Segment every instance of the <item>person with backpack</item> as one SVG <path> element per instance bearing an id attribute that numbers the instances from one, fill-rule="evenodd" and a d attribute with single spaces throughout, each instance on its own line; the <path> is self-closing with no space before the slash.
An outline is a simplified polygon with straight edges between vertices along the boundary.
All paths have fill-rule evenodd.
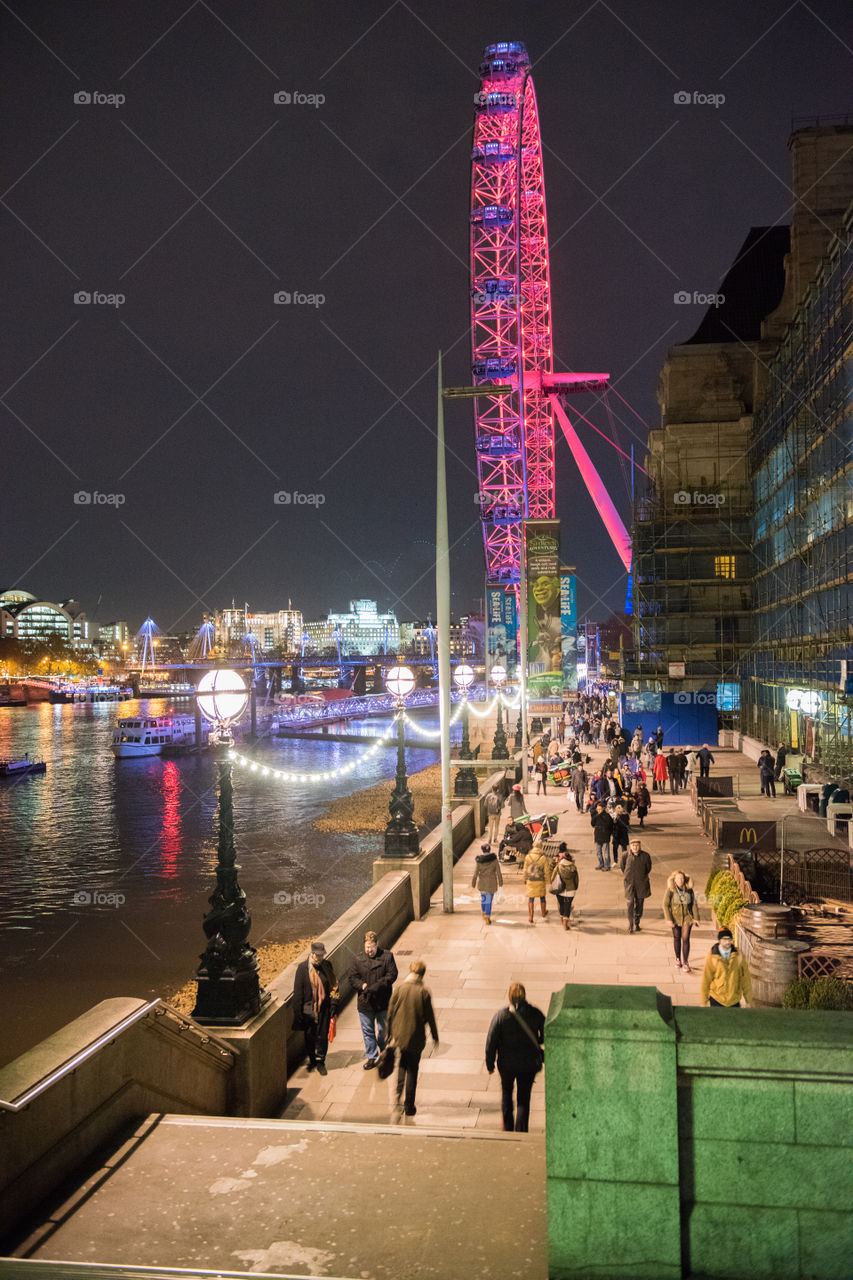
<path id="1" fill-rule="evenodd" d="M 488 821 L 487 839 L 491 843 L 498 843 L 500 836 L 500 820 L 503 807 L 503 803 L 498 784 L 494 784 L 485 800 L 485 810 Z"/>
<path id="2" fill-rule="evenodd" d="M 488 1032 L 485 1051 L 486 1069 L 491 1076 L 497 1066 L 501 1081 L 503 1131 L 528 1132 L 530 1098 L 535 1077 L 542 1067 L 544 1059 L 544 1013 L 526 1001 L 526 990 L 521 983 L 513 983 L 509 989 L 507 1006 L 494 1015 Z M 515 1091 L 515 1115 L 513 1104 L 513 1091 Z"/>
<path id="3" fill-rule="evenodd" d="M 547 918 L 546 891 L 546 885 L 550 879 L 549 859 L 540 846 L 530 848 L 524 860 L 522 875 L 525 883 L 528 902 L 528 916 L 530 925 L 534 925 L 534 907 L 536 899 L 539 899 L 542 918 Z"/>

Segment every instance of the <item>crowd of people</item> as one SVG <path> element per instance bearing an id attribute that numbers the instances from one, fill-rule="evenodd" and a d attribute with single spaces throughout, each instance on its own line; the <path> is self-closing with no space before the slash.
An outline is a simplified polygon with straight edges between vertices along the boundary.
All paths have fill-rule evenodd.
<path id="1" fill-rule="evenodd" d="M 652 858 L 632 822 L 642 829 L 655 802 L 653 792 L 677 794 L 687 788 L 690 778 L 708 776 L 714 757 L 707 743 L 697 750 L 664 746 L 663 728 L 645 739 L 639 726 L 629 739 L 601 696 L 591 696 L 566 705 L 553 737 L 546 731 L 532 747 L 532 765 L 539 795 L 550 780 L 569 785 L 578 812 L 588 812 L 596 872 L 621 871 L 628 934 L 641 933 L 645 905 L 651 897 Z M 440 1035 L 422 960 L 413 961 L 401 982 L 392 951 L 380 947 L 376 933 L 366 933 L 363 952 L 352 961 L 346 978 L 355 996 L 365 1051 L 364 1070 L 395 1071 L 394 1117 L 415 1116 L 419 1066 L 428 1030 L 436 1046 Z M 495 784 L 485 800 L 486 839 L 475 857 L 471 887 L 479 893 L 482 922 L 491 927 L 493 905 L 504 884 L 504 868 L 513 865 L 521 872 L 530 925 L 549 918 L 548 896 L 554 896 L 561 926 L 568 932 L 581 878 L 575 854 L 565 842 L 545 841 L 519 784 Z M 493 1017 L 485 1042 L 485 1069 L 500 1074 L 502 1123 L 505 1130 L 527 1131 L 532 1087 L 544 1060 L 544 1014 L 527 1001 L 524 985 L 515 981 L 509 990 L 506 1004 Z M 295 1027 L 304 1029 L 308 1070 L 326 1075 L 325 1061 L 340 999 L 337 980 L 322 942 L 314 942 L 309 957 L 298 966 L 294 986 Z M 751 997 L 749 972 L 729 929 L 721 929 L 706 958 L 701 977 L 702 1004 L 734 1009 Z M 678 869 L 668 877 L 661 905 L 662 916 L 671 933 L 676 968 L 688 974 L 692 930 L 701 926 L 700 904 L 688 874 Z M 772 785 L 786 763 L 783 746 L 775 758 L 767 750 L 759 762 L 763 794 L 776 795 Z M 588 771 L 587 746 L 605 747 L 607 758 L 600 768 Z M 383 1061 L 394 1055 L 394 1068 Z"/>

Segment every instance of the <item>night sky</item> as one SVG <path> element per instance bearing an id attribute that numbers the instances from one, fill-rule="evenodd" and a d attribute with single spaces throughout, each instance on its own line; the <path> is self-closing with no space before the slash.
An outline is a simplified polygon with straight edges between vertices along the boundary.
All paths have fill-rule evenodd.
<path id="1" fill-rule="evenodd" d="M 435 358 L 444 348 L 446 383 L 469 383 L 468 221 L 470 138 L 481 48 L 497 40 L 524 39 L 532 56 L 544 146 L 557 369 L 606 370 L 646 423 L 657 424 L 656 383 L 666 349 L 694 332 L 703 308 L 674 304 L 676 290 L 714 292 L 750 226 L 790 221 L 788 136 L 792 117 L 836 114 L 849 108 L 853 38 L 849 4 L 753 1 L 530 4 L 436 0 L 319 3 L 15 1 L 2 4 L 3 272 L 6 340 L 1 353 L 3 481 L 0 588 L 18 586 L 50 599 L 79 598 L 97 622 L 153 615 L 165 631 L 186 629 L 233 598 L 257 609 L 298 606 L 310 619 L 366 594 L 407 620 L 433 609 Z M 566 559 L 578 567 L 580 616 L 602 617 L 624 602 L 625 577 L 563 441 L 558 440 L 557 499 Z M 482 594 L 483 561 L 470 405 L 447 406 L 454 610 L 465 613 Z M 581 423 L 581 434 L 629 524 L 626 480 L 614 450 Z M 617 401 L 619 441 L 642 457 L 644 426 Z M 274 503 L 276 491 L 323 495 L 323 505 Z M 125 298 L 123 303 L 74 304 L 79 292 Z M 122 502 L 74 504 L 80 492 L 121 496 Z M 695 91 L 725 102 L 678 104 L 674 94 Z M 124 95 L 125 102 L 74 102 L 79 94 Z M 316 100 L 275 103 L 280 91 Z"/>

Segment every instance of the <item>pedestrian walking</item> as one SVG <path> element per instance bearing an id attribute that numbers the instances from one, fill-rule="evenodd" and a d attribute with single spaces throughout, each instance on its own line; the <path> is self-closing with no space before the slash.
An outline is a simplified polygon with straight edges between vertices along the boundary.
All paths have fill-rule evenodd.
<path id="1" fill-rule="evenodd" d="M 485 810 L 488 821 L 487 838 L 489 842 L 497 844 L 500 838 L 500 825 L 503 802 L 498 784 L 494 784 L 487 796 L 485 803 Z"/>
<path id="2" fill-rule="evenodd" d="M 611 858 L 610 843 L 613 833 L 613 819 L 606 809 L 602 801 L 597 801 L 591 816 L 591 824 L 593 831 L 593 837 L 598 864 L 596 870 L 609 871 L 611 866 Z"/>
<path id="3" fill-rule="evenodd" d="M 395 1118 L 403 1111 L 407 1117 L 416 1115 L 415 1099 L 420 1059 L 426 1044 L 426 1029 L 429 1029 L 434 1044 L 438 1047 L 439 1039 L 430 992 L 422 982 L 427 968 L 422 960 L 411 962 L 409 975 L 393 990 L 388 1011 L 388 1034 L 399 1052 L 398 1071 L 395 1090 Z"/>
<path id="4" fill-rule="evenodd" d="M 513 786 L 510 798 L 510 816 L 513 821 L 523 816 L 527 811 L 525 798 L 520 783 Z"/>
<path id="5" fill-rule="evenodd" d="M 662 751 L 664 743 L 664 729 L 659 724 L 655 736 L 655 744 L 658 752 Z"/>
<path id="6" fill-rule="evenodd" d="M 769 798 L 776 799 L 775 776 L 775 764 L 769 749 L 765 749 L 760 756 L 758 762 L 761 790 L 761 795 L 765 795 Z"/>
<path id="7" fill-rule="evenodd" d="M 782 781 L 782 774 L 785 768 L 787 757 L 787 749 L 785 745 L 780 742 L 777 749 L 775 760 L 775 781 Z"/>
<path id="8" fill-rule="evenodd" d="M 613 816 L 612 847 L 612 856 L 614 864 L 619 860 L 620 851 L 628 849 L 630 819 L 625 805 L 618 805 Z"/>
<path id="9" fill-rule="evenodd" d="M 574 796 L 576 807 L 578 812 L 582 812 L 584 807 L 584 799 L 586 792 L 588 781 L 588 776 L 581 763 L 577 763 L 574 768 L 571 777 L 571 789 Z"/>
<path id="10" fill-rule="evenodd" d="M 666 758 L 666 763 L 670 786 L 670 794 L 674 794 L 678 790 L 679 782 L 678 778 L 679 770 L 679 766 L 674 749 L 671 747 Z"/>
<path id="11" fill-rule="evenodd" d="M 484 921 L 487 925 L 491 925 L 491 913 L 493 898 L 503 883 L 501 870 L 497 856 L 492 852 L 490 844 L 486 843 L 481 846 L 481 853 L 475 857 L 475 869 L 471 884 L 475 890 L 479 890 L 481 898 L 481 910 Z"/>
<path id="12" fill-rule="evenodd" d="M 549 859 L 540 846 L 529 850 L 525 858 L 522 872 L 525 883 L 528 902 L 528 916 L 530 925 L 534 924 L 534 906 L 537 899 L 540 903 L 541 915 L 544 919 L 547 915 L 547 907 L 545 898 L 546 886 L 550 879 Z"/>
<path id="13" fill-rule="evenodd" d="M 547 786 L 548 766 L 544 756 L 540 756 L 536 761 L 534 765 L 534 772 L 536 776 L 536 794 L 540 795 L 540 787 L 543 795 L 547 793 Z"/>
<path id="14" fill-rule="evenodd" d="M 365 932 L 363 954 L 353 960 L 348 976 L 351 988 L 357 995 L 357 1008 L 366 1054 L 364 1069 L 368 1070 L 376 1066 L 380 1052 L 384 1049 L 387 1039 L 387 1025 L 388 1007 L 394 982 L 397 978 L 397 968 L 392 951 L 379 947 L 377 934 L 372 931 Z"/>
<path id="15" fill-rule="evenodd" d="M 656 754 L 654 758 L 653 769 L 653 790 L 666 791 L 666 784 L 668 773 L 667 759 L 661 751 Z"/>
<path id="16" fill-rule="evenodd" d="M 693 926 L 700 923 L 699 907 L 689 877 L 683 871 L 675 871 L 668 879 L 663 904 L 664 917 L 672 928 L 672 932 L 676 967 L 691 973 L 689 964 L 690 934 Z"/>
<path id="17" fill-rule="evenodd" d="M 713 754 L 711 752 L 707 743 L 704 743 L 702 748 L 695 753 L 699 764 L 699 777 L 709 777 L 710 768 L 710 764 L 715 762 Z"/>
<path id="18" fill-rule="evenodd" d="M 557 861 L 550 887 L 557 897 L 559 913 L 564 930 L 568 930 L 574 898 L 579 886 L 579 878 L 577 866 L 567 845 L 563 842 L 559 847 Z"/>
<path id="19" fill-rule="evenodd" d="M 541 1010 L 527 1002 L 525 987 L 520 983 L 513 983 L 509 989 L 507 1006 L 494 1015 L 488 1031 L 485 1053 L 487 1072 L 492 1075 L 497 1065 L 501 1083 L 502 1126 L 504 1131 L 528 1132 L 530 1098 L 536 1075 L 541 1069 L 544 1061 L 544 1015 Z M 515 1108 L 512 1100 L 515 1091 Z"/>
<path id="20" fill-rule="evenodd" d="M 641 846 L 641 839 L 636 836 L 631 838 L 627 853 L 623 855 L 620 866 L 623 873 L 623 881 L 629 925 L 628 930 L 630 934 L 640 931 L 640 920 L 643 913 L 644 901 L 652 895 L 649 878 L 652 862 L 650 855 Z"/>
<path id="21" fill-rule="evenodd" d="M 703 971 L 701 987 L 702 1002 L 712 1007 L 738 1008 L 742 998 L 749 1004 L 751 1000 L 751 983 L 749 970 L 741 954 L 734 945 L 732 931 L 726 927 L 718 930 L 718 939 L 707 955 Z"/>
<path id="22" fill-rule="evenodd" d="M 337 1011 L 338 999 L 338 989 L 333 967 L 326 958 L 326 947 L 321 941 L 311 943 L 309 958 L 298 964 L 294 980 L 293 1004 L 295 1012 L 294 1029 L 304 1031 L 309 1071 L 316 1069 L 320 1075 L 328 1075 L 325 1060 L 327 1054 L 330 1018 Z"/>

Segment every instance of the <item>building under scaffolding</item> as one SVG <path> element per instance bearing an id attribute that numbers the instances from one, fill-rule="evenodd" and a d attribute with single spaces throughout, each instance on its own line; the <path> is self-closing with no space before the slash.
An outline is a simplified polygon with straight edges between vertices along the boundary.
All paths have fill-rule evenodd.
<path id="1" fill-rule="evenodd" d="M 767 392 L 754 420 L 751 447 L 756 507 L 754 522 L 754 648 L 741 662 L 741 730 L 771 744 L 786 742 L 814 759 L 830 779 L 851 779 L 851 709 L 853 696 L 853 247 L 853 210 L 851 206 L 824 264 L 802 300 L 770 365 Z"/>

